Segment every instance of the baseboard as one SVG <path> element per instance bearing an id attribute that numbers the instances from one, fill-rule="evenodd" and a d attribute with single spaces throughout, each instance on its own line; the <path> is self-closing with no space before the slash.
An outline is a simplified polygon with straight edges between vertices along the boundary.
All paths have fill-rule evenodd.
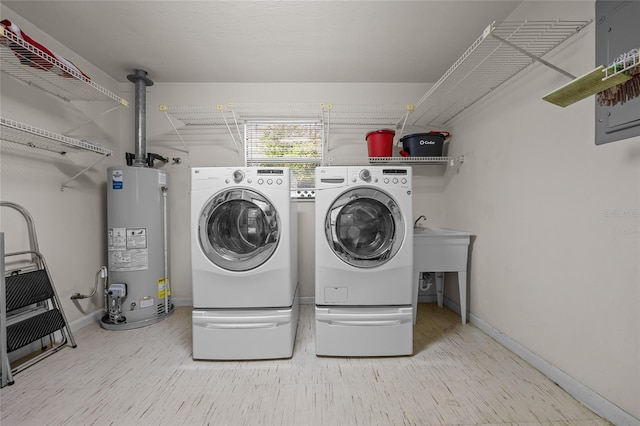
<path id="1" fill-rule="evenodd" d="M 70 326 L 72 332 L 75 332 L 82 328 L 95 322 L 99 322 L 101 318 L 104 314 L 104 309 L 99 309 L 91 313 L 84 316 L 79 319 L 69 323 L 69 328 Z"/>
<path id="2" fill-rule="evenodd" d="M 473 314 L 468 314 L 469 321 L 485 333 L 504 346 L 519 357 L 530 364 L 548 378 L 554 382 L 586 407 L 615 425 L 640 426 L 640 420 L 630 414 L 545 360 Z M 460 315 L 460 306 L 446 297 L 443 304 Z"/>
<path id="3" fill-rule="evenodd" d="M 437 297 L 435 294 L 431 295 L 420 295 L 419 293 L 418 298 L 418 303 L 436 303 L 437 301 Z"/>
<path id="4" fill-rule="evenodd" d="M 305 305 L 314 305 L 315 303 L 315 297 L 313 296 L 303 296 L 299 297 L 299 303 Z"/>

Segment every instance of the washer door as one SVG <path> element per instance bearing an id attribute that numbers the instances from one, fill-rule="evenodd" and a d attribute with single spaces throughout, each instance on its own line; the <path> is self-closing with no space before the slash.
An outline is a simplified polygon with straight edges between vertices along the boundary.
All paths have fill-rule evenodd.
<path id="1" fill-rule="evenodd" d="M 262 195 L 249 189 L 236 188 L 221 192 L 208 201 L 199 217 L 198 230 L 200 245 L 205 255 L 215 264 L 224 269 L 232 271 L 245 271 L 253 269 L 263 264 L 270 258 L 277 248 L 281 232 L 281 226 L 278 214 L 271 202 Z"/>
<path id="2" fill-rule="evenodd" d="M 350 190 L 339 196 L 332 204 L 325 219 L 325 232 L 327 240 L 334 253 L 342 260 L 350 265 L 363 268 L 374 267 L 384 264 L 396 254 L 403 243 L 405 231 L 404 221 L 398 204 L 388 195 L 379 189 L 363 187 Z"/>

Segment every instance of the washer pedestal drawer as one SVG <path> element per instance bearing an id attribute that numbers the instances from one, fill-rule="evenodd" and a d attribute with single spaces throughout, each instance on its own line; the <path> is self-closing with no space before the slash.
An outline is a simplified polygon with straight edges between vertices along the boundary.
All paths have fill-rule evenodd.
<path id="1" fill-rule="evenodd" d="M 315 306 L 316 336 L 316 354 L 322 356 L 390 356 L 413 355 L 413 308 L 408 306 L 354 307 L 337 307 Z"/>
<path id="2" fill-rule="evenodd" d="M 299 307 L 297 302 L 292 307 L 284 309 L 212 310 L 193 310 L 192 315 L 193 347 L 193 360 L 246 360 L 290 358 L 293 352 L 299 314 Z"/>

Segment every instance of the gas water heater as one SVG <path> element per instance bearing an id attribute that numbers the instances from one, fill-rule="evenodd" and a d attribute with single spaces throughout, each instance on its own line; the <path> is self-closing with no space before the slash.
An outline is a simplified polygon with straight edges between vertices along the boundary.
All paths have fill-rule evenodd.
<path id="1" fill-rule="evenodd" d="M 105 290 L 105 305 L 106 313 L 101 321 L 103 328 L 114 329 L 128 329 L 140 327 L 160 321 L 173 311 L 170 289 L 168 218 L 168 177 L 166 172 L 150 168 L 125 166 L 108 168 L 107 209 L 107 228 L 109 284 Z"/>
<path id="2" fill-rule="evenodd" d="M 174 312 L 171 300 L 169 243 L 168 188 L 168 177 L 167 172 L 150 167 L 147 157 L 145 143 L 145 87 L 153 84 L 142 69 L 127 77 L 136 84 L 136 144 L 135 161 L 132 165 L 107 168 L 107 239 L 109 280 L 104 290 L 105 313 L 101 320 L 101 327 L 112 330 L 124 330 L 138 328 L 161 321 Z"/>

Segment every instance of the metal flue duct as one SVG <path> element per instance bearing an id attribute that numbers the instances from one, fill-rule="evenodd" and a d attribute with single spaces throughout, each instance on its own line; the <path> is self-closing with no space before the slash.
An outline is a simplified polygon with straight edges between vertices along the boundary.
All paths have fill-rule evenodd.
<path id="1" fill-rule="evenodd" d="M 146 87 L 154 84 L 147 76 L 147 72 L 143 70 L 137 69 L 134 74 L 127 75 L 128 80 L 135 84 L 135 157 L 133 166 L 144 167 L 147 165 L 146 141 Z"/>

